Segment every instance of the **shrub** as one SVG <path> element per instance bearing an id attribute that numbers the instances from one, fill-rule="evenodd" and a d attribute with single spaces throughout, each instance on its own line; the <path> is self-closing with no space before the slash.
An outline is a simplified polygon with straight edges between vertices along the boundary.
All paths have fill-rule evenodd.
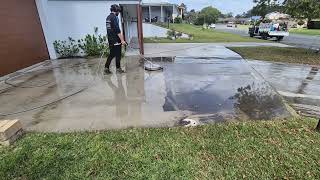
<path id="1" fill-rule="evenodd" d="M 188 35 L 189 39 L 189 40 L 193 40 L 193 38 L 194 38 L 192 34 L 190 34 Z"/>
<path id="2" fill-rule="evenodd" d="M 298 25 L 301 26 L 305 24 L 306 23 L 302 20 L 300 20 L 299 22 L 298 20 Z"/>
<path id="3" fill-rule="evenodd" d="M 182 37 L 182 33 L 181 32 L 177 32 L 176 35 L 176 37 L 181 38 Z"/>
<path id="4" fill-rule="evenodd" d="M 182 24 L 182 18 L 181 17 L 177 17 L 174 19 L 174 23 L 180 24 L 181 22 Z"/>
<path id="5" fill-rule="evenodd" d="M 177 34 L 178 33 L 174 30 L 168 30 L 167 33 L 167 38 L 169 39 L 176 38 Z"/>
<path id="6" fill-rule="evenodd" d="M 54 45 L 55 52 L 58 54 L 58 58 L 65 58 L 74 57 L 78 55 L 79 51 L 79 46 L 77 45 L 75 40 L 70 37 L 68 37 L 68 41 L 64 41 L 58 40 L 54 41 L 53 45 Z"/>
<path id="7" fill-rule="evenodd" d="M 98 35 L 99 36 L 93 35 L 88 34 L 84 39 L 82 39 L 78 40 L 79 46 L 82 51 L 88 56 L 97 56 L 101 55 L 102 52 L 107 49 L 107 42 L 106 44 L 107 39 L 106 36 Z"/>

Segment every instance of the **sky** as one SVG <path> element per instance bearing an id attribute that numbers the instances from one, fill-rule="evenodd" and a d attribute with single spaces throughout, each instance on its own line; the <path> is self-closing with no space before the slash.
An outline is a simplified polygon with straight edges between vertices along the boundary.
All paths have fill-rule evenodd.
<path id="1" fill-rule="evenodd" d="M 188 10 L 194 9 L 197 10 L 201 10 L 203 7 L 210 6 L 210 5 L 218 9 L 223 13 L 233 12 L 233 15 L 241 14 L 244 12 L 246 12 L 251 9 L 254 5 L 253 0 L 163 0 L 161 1 L 166 1 L 170 3 L 181 4 L 182 2 L 187 5 Z"/>

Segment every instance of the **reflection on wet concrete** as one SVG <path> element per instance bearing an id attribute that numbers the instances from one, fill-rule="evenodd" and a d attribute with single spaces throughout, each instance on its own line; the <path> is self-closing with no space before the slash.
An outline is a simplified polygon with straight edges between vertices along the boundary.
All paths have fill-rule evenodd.
<path id="1" fill-rule="evenodd" d="M 44 131 L 65 131 L 114 129 L 134 127 L 169 127 L 182 125 L 181 121 L 188 118 L 200 124 L 205 124 L 228 121 L 253 119 L 251 120 L 271 119 L 290 116 L 281 99 L 264 80 L 252 72 L 251 67 L 236 55 L 228 54 L 228 56 L 217 58 L 213 57 L 185 57 L 155 58 L 155 61 L 164 67 L 164 71 L 154 72 L 144 71 L 142 62 L 136 57 L 132 56 L 125 59 L 126 63 L 127 73 L 121 74 L 103 75 L 101 70 L 97 71 L 99 64 L 99 59 L 77 59 L 52 61 L 28 72 L 8 79 L 10 86 L 0 92 L 0 108 L 1 118 L 19 118 L 27 130 Z M 22 113 L 10 115 L 4 115 L 25 110 L 36 108 L 36 109 Z M 79 93 L 73 94 L 81 89 L 85 89 Z M 52 104 L 56 99 L 62 99 Z"/>
<path id="2" fill-rule="evenodd" d="M 304 115 L 315 117 L 320 117 L 318 114 L 320 114 L 320 79 L 319 66 L 313 66 L 294 64 L 279 63 L 275 63 L 259 61 L 250 61 L 250 64 L 256 68 L 277 90 L 285 99 L 291 103 L 294 108 L 299 112 Z"/>
<path id="3" fill-rule="evenodd" d="M 282 100 L 280 96 L 274 93 L 274 91 L 265 83 L 257 84 L 253 83 L 253 84 L 243 87 L 238 88 L 237 93 L 232 98 L 236 100 L 234 106 L 243 112 L 253 120 L 266 119 L 270 119 L 279 117 L 286 112 L 286 108 L 282 104 Z"/>
<path id="4" fill-rule="evenodd" d="M 251 68 L 242 61 L 237 58 L 225 60 L 217 59 L 176 57 L 175 64 L 166 64 L 164 73 L 166 85 L 167 95 L 165 99 L 164 111 L 175 111 L 179 110 L 190 111 L 194 115 L 203 115 L 197 118 L 200 122 L 219 122 L 227 120 L 237 119 L 241 120 L 250 119 L 255 120 L 270 119 L 290 116 L 283 104 L 280 96 L 266 83 L 251 72 Z"/>
<path id="5" fill-rule="evenodd" d="M 266 78 L 278 91 L 282 95 L 286 97 L 286 99 L 293 103 L 309 104 L 310 105 L 320 106 L 320 75 L 319 71 L 320 67 L 304 65 L 295 64 L 277 63 L 258 61 L 250 61 L 250 64 Z"/>

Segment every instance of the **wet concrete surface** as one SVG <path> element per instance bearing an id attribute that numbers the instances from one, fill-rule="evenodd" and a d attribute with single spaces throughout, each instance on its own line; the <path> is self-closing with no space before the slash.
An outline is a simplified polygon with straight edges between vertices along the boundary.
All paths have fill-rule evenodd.
<path id="1" fill-rule="evenodd" d="M 199 124 L 203 124 L 239 120 L 267 120 L 290 117 L 291 115 L 279 95 L 257 74 L 252 69 L 239 55 L 223 47 L 201 46 L 198 50 L 192 49 L 196 54 L 189 56 L 190 50 L 181 50 L 174 52 L 166 52 L 169 58 L 165 59 L 153 57 L 155 61 L 164 67 L 164 71 L 152 72 L 145 71 L 137 56 L 132 56 L 125 58 L 127 73 L 121 74 L 103 75 L 102 70 L 99 66 L 99 59 L 70 59 L 49 61 L 38 67 L 23 73 L 17 74 L 6 80 L 7 85 L 2 81 L 0 91 L 0 119 L 20 119 L 26 129 L 33 131 L 62 132 L 86 130 L 96 130 L 115 129 L 135 127 L 168 127 L 184 125 L 181 120 L 188 118 L 192 119 Z M 205 58 L 205 51 L 208 54 Z"/>
<path id="2" fill-rule="evenodd" d="M 257 71 L 261 73 L 263 77 L 275 87 L 280 94 L 298 110 L 301 108 L 304 109 L 306 106 L 318 112 L 314 113 L 316 114 L 320 113 L 320 66 L 315 66 L 295 64 L 281 63 L 269 62 L 253 60 L 249 62 Z"/>

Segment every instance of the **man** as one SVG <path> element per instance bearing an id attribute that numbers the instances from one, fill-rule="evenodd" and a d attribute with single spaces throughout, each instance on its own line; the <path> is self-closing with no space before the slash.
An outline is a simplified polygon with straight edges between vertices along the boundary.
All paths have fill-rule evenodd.
<path id="1" fill-rule="evenodd" d="M 110 53 L 107 59 L 107 61 L 105 65 L 105 72 L 106 74 L 110 74 L 111 72 L 109 68 L 112 60 L 115 56 L 116 60 L 116 64 L 117 72 L 120 73 L 124 73 L 124 72 L 121 68 L 121 63 L 120 65 L 121 57 L 121 51 L 122 45 L 126 45 L 126 43 L 124 40 L 123 35 L 120 29 L 118 16 L 121 10 L 119 6 L 115 4 L 111 6 L 110 10 L 111 12 L 109 16 L 107 17 L 106 22 L 107 33 L 110 52 Z"/>

